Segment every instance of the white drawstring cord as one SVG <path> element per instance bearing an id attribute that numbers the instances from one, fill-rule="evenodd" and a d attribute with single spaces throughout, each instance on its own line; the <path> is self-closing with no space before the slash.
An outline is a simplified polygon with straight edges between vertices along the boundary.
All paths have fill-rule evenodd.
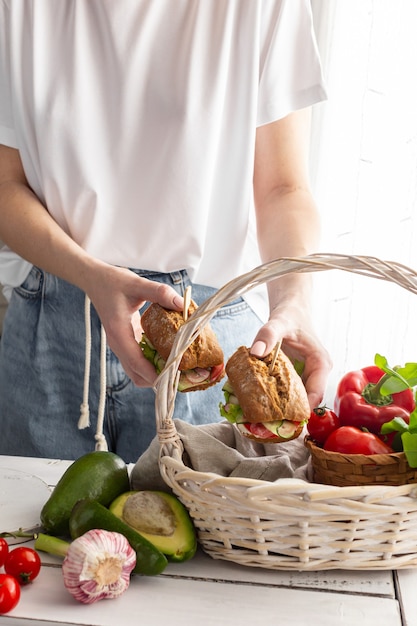
<path id="1" fill-rule="evenodd" d="M 103 432 L 104 417 L 105 413 L 106 391 L 106 334 L 103 326 L 101 324 L 101 338 L 100 361 L 100 392 L 98 408 L 98 413 L 95 440 L 96 438 L 96 444 L 95 449 L 99 451 L 102 450 L 108 451 L 108 447 L 106 439 Z"/>
<path id="2" fill-rule="evenodd" d="M 89 388 L 91 361 L 91 349 L 92 345 L 91 334 L 91 302 L 87 294 L 85 296 L 85 366 L 83 396 L 83 401 L 80 407 L 80 416 L 78 424 L 78 429 L 83 429 L 90 426 L 89 395 Z M 108 450 L 108 446 L 103 431 L 106 395 L 106 335 L 103 327 L 101 324 L 100 370 L 100 392 L 98 408 L 97 424 L 95 438 L 96 442 L 95 451 Z"/>
<path id="3" fill-rule="evenodd" d="M 85 295 L 85 304 L 84 308 L 85 316 L 85 365 L 84 376 L 83 397 L 83 401 L 80 407 L 80 416 L 78 424 L 78 429 L 83 429 L 90 426 L 89 397 L 89 383 L 90 377 L 91 355 L 91 303 L 88 295 Z"/>

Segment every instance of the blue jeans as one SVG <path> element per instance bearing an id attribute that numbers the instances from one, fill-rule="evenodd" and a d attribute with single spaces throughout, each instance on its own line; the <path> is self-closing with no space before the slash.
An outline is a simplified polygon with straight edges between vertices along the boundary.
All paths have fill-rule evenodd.
<path id="1" fill-rule="evenodd" d="M 84 294 L 76 287 L 34 267 L 23 284 L 14 289 L 5 317 L 0 347 L 0 454 L 70 459 L 74 459 L 94 449 L 100 382 L 100 323 L 93 307 L 91 312 L 92 352 L 89 401 L 91 426 L 80 431 L 77 426 L 83 395 L 85 339 L 84 308 Z M 107 385 L 104 433 L 110 450 L 116 452 L 127 462 L 135 462 L 156 434 L 155 421 L 155 394 L 153 390 L 136 387 L 126 375 L 116 356 L 107 347 Z M 250 345 L 261 324 L 260 320 L 244 300 L 240 299 L 220 309 L 211 322 L 227 359 L 239 345 Z M 174 417 L 196 424 L 220 421 L 218 404 L 222 399 L 222 383 L 207 390 L 177 394 Z M 152 280 L 171 284 L 181 295 L 190 283 L 187 273 L 183 271 L 166 274 L 138 271 L 136 272 Z M 193 297 L 199 305 L 216 290 L 200 285 L 192 285 Z"/>

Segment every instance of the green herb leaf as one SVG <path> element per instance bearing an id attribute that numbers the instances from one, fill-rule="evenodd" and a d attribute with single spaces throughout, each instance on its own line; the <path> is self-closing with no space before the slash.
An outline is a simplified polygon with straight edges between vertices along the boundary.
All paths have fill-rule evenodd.
<path id="1" fill-rule="evenodd" d="M 402 417 L 396 417 L 390 421 L 383 424 L 381 428 L 381 434 L 387 434 L 393 432 L 398 432 L 402 433 L 409 430 L 409 426 Z"/>
<path id="2" fill-rule="evenodd" d="M 388 364 L 387 358 L 383 356 L 378 353 L 376 353 L 374 359 L 374 364 L 382 370 L 387 373 L 389 373 L 392 371 Z"/>
<path id="3" fill-rule="evenodd" d="M 417 363 L 409 362 L 411 363 L 407 363 L 402 367 L 398 367 L 394 368 L 397 374 L 407 381 L 410 387 L 415 387 L 417 384 Z"/>
<path id="4" fill-rule="evenodd" d="M 410 388 L 409 383 L 404 379 L 400 377 L 397 378 L 391 377 L 385 381 L 383 385 L 381 385 L 380 391 L 381 395 L 385 396 L 395 394 Z"/>
<path id="5" fill-rule="evenodd" d="M 402 434 L 402 441 L 404 452 L 406 456 L 408 464 L 413 468 L 417 468 L 417 433 L 411 433 L 407 431 Z"/>
<path id="6" fill-rule="evenodd" d="M 413 412 L 410 414 L 409 423 L 409 431 L 413 433 L 416 432 L 417 432 L 417 408 L 415 408 Z"/>
<path id="7" fill-rule="evenodd" d="M 389 375 L 383 382 L 379 390 L 381 395 L 385 396 L 400 392 L 406 389 L 411 388 L 417 384 L 417 364 L 413 363 L 409 363 L 402 367 L 391 368 L 388 363 L 385 357 L 377 353 L 374 358 L 374 362 L 376 366 Z"/>

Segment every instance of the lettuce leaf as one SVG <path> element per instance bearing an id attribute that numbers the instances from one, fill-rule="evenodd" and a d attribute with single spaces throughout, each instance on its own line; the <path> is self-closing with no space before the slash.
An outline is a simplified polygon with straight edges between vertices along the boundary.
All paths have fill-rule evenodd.
<path id="1" fill-rule="evenodd" d="M 233 390 L 230 384 L 227 380 L 222 389 L 224 393 L 225 399 L 225 403 L 219 403 L 219 407 L 221 416 L 228 420 L 231 424 L 238 423 L 243 423 L 243 413 L 240 405 L 235 402 L 231 402 L 231 397 L 236 398 L 233 395 Z"/>

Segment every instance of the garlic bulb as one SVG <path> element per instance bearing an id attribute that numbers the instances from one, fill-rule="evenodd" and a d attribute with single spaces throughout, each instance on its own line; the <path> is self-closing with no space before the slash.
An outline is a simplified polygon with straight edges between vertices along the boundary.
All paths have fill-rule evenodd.
<path id="1" fill-rule="evenodd" d="M 71 542 L 63 562 L 62 569 L 65 586 L 75 599 L 83 603 L 92 603 L 105 598 L 114 598 L 120 595 L 128 588 L 130 581 L 130 575 L 136 563 L 136 554 L 125 537 L 119 533 L 96 529 L 88 531 L 88 532 Z"/>

